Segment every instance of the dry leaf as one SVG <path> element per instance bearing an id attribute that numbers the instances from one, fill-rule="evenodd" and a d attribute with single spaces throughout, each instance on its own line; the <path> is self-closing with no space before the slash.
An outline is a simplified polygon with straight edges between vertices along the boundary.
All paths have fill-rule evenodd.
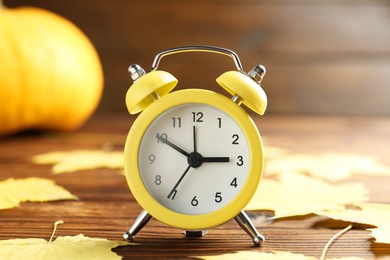
<path id="1" fill-rule="evenodd" d="M 220 255 L 214 256 L 198 256 L 197 258 L 208 260 L 249 260 L 254 259 L 259 260 L 257 259 L 266 260 L 317 260 L 317 258 L 310 256 L 306 256 L 302 254 L 296 254 L 284 251 L 272 251 L 272 253 L 259 252 L 253 251 L 238 251 L 240 252 Z M 341 258 L 326 258 L 329 260 L 361 260 L 364 258 L 354 257 L 345 257 Z"/>
<path id="2" fill-rule="evenodd" d="M 252 259 L 273 260 L 280 260 L 284 259 L 289 260 L 315 260 L 318 258 L 307 256 L 302 255 L 304 254 L 294 254 L 289 252 L 279 251 L 272 251 L 272 253 L 259 252 L 253 251 L 240 251 L 236 253 L 230 253 L 221 255 L 211 256 L 198 256 L 198 258 L 201 258 L 207 260 L 230 260 L 228 259 L 235 260 L 248 260 Z"/>
<path id="3" fill-rule="evenodd" d="M 198 258 L 206 259 L 210 260 L 227 259 L 237 260 L 243 259 L 241 260 L 252 259 L 260 259 L 281 260 L 285 259 L 288 260 L 316 260 L 316 257 L 306 256 L 302 254 L 294 254 L 289 252 L 283 251 L 270 251 L 273 253 L 269 253 L 250 251 L 238 251 L 240 252 L 220 255 L 214 256 L 199 256 Z M 325 258 L 329 260 L 361 260 L 364 258 L 356 257 L 329 258 L 326 258 L 326 254 L 329 247 L 335 240 L 350 229 L 353 226 L 351 225 L 339 232 L 330 239 L 324 248 L 320 260 L 324 260 Z"/>
<path id="4" fill-rule="evenodd" d="M 54 164 L 52 171 L 54 174 L 58 174 L 70 172 L 100 168 L 122 169 L 124 164 L 123 161 L 123 152 L 118 152 L 95 150 L 74 150 L 76 151 L 62 152 L 53 152 L 37 155 L 33 157 L 33 162 L 39 164 Z"/>
<path id="5" fill-rule="evenodd" d="M 278 218 L 311 214 L 319 211 L 330 210 L 343 210 L 346 205 L 361 203 L 368 200 L 368 191 L 361 183 L 331 184 L 322 180 L 316 179 L 297 173 L 290 173 L 281 174 L 278 180 L 263 179 L 258 189 L 252 199 L 247 206 L 245 210 L 271 210 L 275 212 L 275 218 Z"/>
<path id="6" fill-rule="evenodd" d="M 22 202 L 41 202 L 61 200 L 74 200 L 78 198 L 62 187 L 55 184 L 54 181 L 46 179 L 33 177 L 34 178 L 18 179 L 13 179 L 11 178 L 4 181 L 0 182 L 0 209 L 4 209 L 16 207 Z"/>
<path id="7" fill-rule="evenodd" d="M 74 236 L 58 237 L 54 242 L 49 242 L 43 239 L 36 238 L 24 239 L 16 239 L 0 241 L 0 258 L 9 260 L 14 259 L 59 259 L 70 259 L 75 260 L 79 259 L 83 260 L 88 259 L 121 259 L 121 257 L 112 252 L 111 249 L 120 246 L 127 245 L 127 243 L 120 241 L 111 241 L 104 239 L 86 237 L 81 234 Z"/>
<path id="8" fill-rule="evenodd" d="M 375 238 L 375 242 L 381 243 L 385 243 L 390 244 L 390 204 L 370 203 L 360 203 L 355 205 L 361 209 L 346 209 L 339 211 L 333 211 L 329 212 L 325 211 L 321 212 L 318 212 L 318 214 L 327 216 L 327 217 L 339 220 L 372 225 L 376 226 L 378 228 L 367 228 L 372 232 L 371 235 Z"/>
<path id="9" fill-rule="evenodd" d="M 288 154 L 288 152 L 286 149 L 278 147 L 272 146 L 266 146 L 264 149 L 264 157 L 266 161 L 273 160 L 271 159 L 276 159 Z"/>
<path id="10" fill-rule="evenodd" d="M 265 172 L 267 176 L 280 174 L 287 171 L 294 171 L 308 174 L 312 176 L 331 181 L 337 181 L 345 179 L 349 177 L 353 174 L 368 175 L 377 175 L 390 176 L 390 167 L 377 161 L 375 157 L 349 153 L 324 153 L 319 155 L 307 154 L 285 154 L 278 157 L 274 157 L 267 161 L 265 165 Z"/>
<path id="11" fill-rule="evenodd" d="M 54 231 L 50 240 L 48 241 L 39 238 L 19 239 L 4 240 L 0 241 L 0 259 L 5 259 L 9 260 L 16 259 L 16 260 L 23 259 L 38 259 L 43 260 L 48 259 L 54 259 L 58 260 L 63 259 L 81 260 L 90 259 L 120 259 L 122 258 L 110 250 L 118 246 L 128 245 L 128 243 L 123 241 L 110 241 L 105 239 L 84 237 L 84 235 L 58 237 L 53 243 L 52 240 L 57 224 L 62 222 L 56 222 Z"/>
<path id="12" fill-rule="evenodd" d="M 272 253 L 259 252 L 253 251 L 239 251 L 239 252 L 213 256 L 197 256 L 197 258 L 208 260 L 252 260 L 250 259 L 259 260 L 257 259 L 266 260 L 317 260 L 318 258 L 310 256 L 306 256 L 302 254 L 296 254 L 284 251 L 272 251 Z M 355 257 L 344 257 L 340 258 L 325 258 L 328 260 L 362 260 L 365 258 Z"/>

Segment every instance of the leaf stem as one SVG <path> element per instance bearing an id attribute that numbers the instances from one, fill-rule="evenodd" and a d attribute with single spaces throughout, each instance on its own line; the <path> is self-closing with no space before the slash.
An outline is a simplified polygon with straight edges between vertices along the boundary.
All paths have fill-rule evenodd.
<path id="1" fill-rule="evenodd" d="M 59 220 L 54 223 L 54 228 L 51 236 L 48 243 L 51 243 L 55 233 L 58 225 L 63 224 L 64 222 L 63 220 Z"/>
<path id="2" fill-rule="evenodd" d="M 351 229 L 353 225 L 351 224 L 336 234 L 329 240 L 325 246 L 321 255 L 320 260 L 325 260 L 325 257 L 328 249 L 333 242 L 348 231 L 349 230 Z"/>

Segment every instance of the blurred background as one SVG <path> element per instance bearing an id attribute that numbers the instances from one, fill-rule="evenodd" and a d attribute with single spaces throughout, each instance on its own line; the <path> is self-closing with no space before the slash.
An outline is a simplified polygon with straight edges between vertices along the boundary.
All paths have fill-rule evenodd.
<path id="1" fill-rule="evenodd" d="M 127 112 L 124 102 L 125 94 L 132 81 L 127 71 L 129 65 L 135 62 L 148 71 L 156 53 L 167 48 L 185 45 L 213 45 L 231 49 L 238 54 L 247 72 L 256 64 L 263 64 L 268 70 L 262 85 L 268 96 L 269 101 L 268 114 L 386 115 L 390 115 L 390 1 L 380 0 L 301 0 L 297 1 L 281 0 L 258 1 L 254 0 L 227 1 L 209 0 L 186 1 L 176 0 L 159 1 L 109 0 L 71 0 L 67 1 L 41 0 L 4 0 L 4 4 L 9 7 L 26 6 L 37 6 L 53 11 L 69 19 L 82 29 L 96 47 L 102 61 L 105 79 L 104 94 L 97 113 L 114 112 L 123 113 Z M 204 88 L 224 92 L 215 82 L 215 78 L 226 71 L 235 69 L 232 60 L 224 56 L 197 53 L 170 56 L 163 59 L 159 68 L 169 71 L 179 79 L 179 88 Z"/>

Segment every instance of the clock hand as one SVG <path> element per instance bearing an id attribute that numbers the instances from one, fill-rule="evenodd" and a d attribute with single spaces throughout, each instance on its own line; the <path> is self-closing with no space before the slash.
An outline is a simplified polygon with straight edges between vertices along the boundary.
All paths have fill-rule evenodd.
<path id="1" fill-rule="evenodd" d="M 191 155 L 185 151 L 171 142 L 166 138 L 165 138 L 161 135 L 160 134 L 156 134 L 156 138 L 161 142 L 165 144 L 166 144 L 180 153 L 186 156 L 187 157 L 188 157 Z"/>
<path id="2" fill-rule="evenodd" d="M 214 162 L 229 162 L 230 160 L 230 158 L 228 157 L 203 157 L 202 160 L 203 163 Z"/>
<path id="3" fill-rule="evenodd" d="M 197 152 L 196 145 L 196 128 L 197 127 L 193 126 L 193 140 L 194 152 Z"/>
<path id="4" fill-rule="evenodd" d="M 191 167 L 189 164 L 188 166 L 184 172 L 181 176 L 180 178 L 173 188 L 170 192 L 167 197 L 168 199 L 174 194 L 176 194 L 176 190 L 179 185 L 184 178 L 187 173 Z M 173 196 L 172 200 L 174 198 Z"/>
<path id="5" fill-rule="evenodd" d="M 229 162 L 229 157 L 202 157 L 199 153 L 201 163 L 206 162 Z M 196 126 L 193 126 L 193 140 L 194 152 L 190 154 L 190 156 L 195 153 L 198 154 L 197 152 L 196 141 Z"/>

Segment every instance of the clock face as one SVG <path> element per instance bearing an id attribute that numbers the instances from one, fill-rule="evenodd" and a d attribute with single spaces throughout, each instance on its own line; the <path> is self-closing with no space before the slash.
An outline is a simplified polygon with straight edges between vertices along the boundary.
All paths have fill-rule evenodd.
<path id="1" fill-rule="evenodd" d="M 174 106 L 156 117 L 148 127 L 141 139 L 138 156 L 139 171 L 143 182 L 150 195 L 159 203 L 172 211 L 189 215 L 197 215 L 209 213 L 225 207 L 230 202 L 240 193 L 249 175 L 250 153 L 247 139 L 242 130 L 229 114 L 211 105 L 198 103 L 188 103 Z"/>

